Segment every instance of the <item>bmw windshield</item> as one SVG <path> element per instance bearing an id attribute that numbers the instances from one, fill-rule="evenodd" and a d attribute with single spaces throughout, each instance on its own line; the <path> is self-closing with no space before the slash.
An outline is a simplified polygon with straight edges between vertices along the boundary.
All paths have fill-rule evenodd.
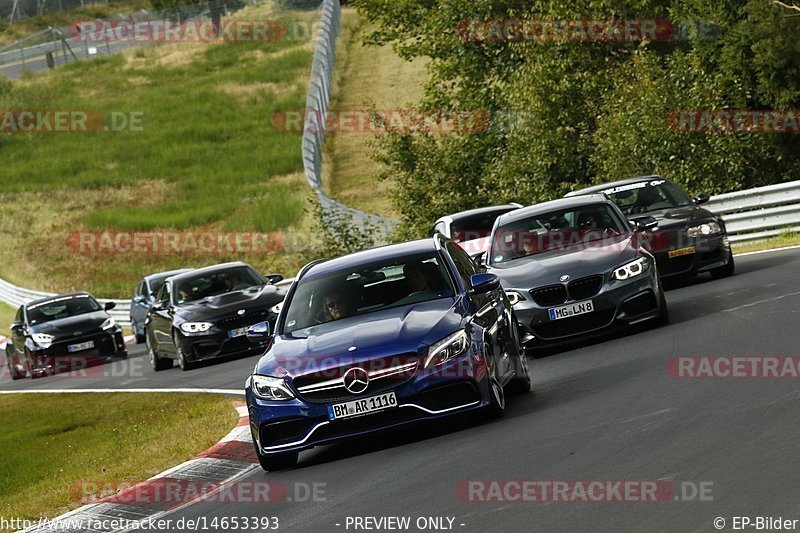
<path id="1" fill-rule="evenodd" d="M 364 315 L 385 309 L 447 297 L 454 297 L 452 282 L 439 257 L 431 253 L 397 258 L 384 262 L 356 268 L 346 268 L 334 273 L 300 282 L 288 305 L 283 332 L 288 333 L 308 327 L 358 315 Z"/>
<path id="2" fill-rule="evenodd" d="M 691 206 L 693 202 L 682 190 L 672 183 L 663 179 L 645 181 L 624 185 L 602 191 L 617 205 L 626 216 L 630 216 L 660 210 Z"/>
<path id="3" fill-rule="evenodd" d="M 493 266 L 524 257 L 562 249 L 571 249 L 575 247 L 617 237 L 628 232 L 628 228 L 615 209 L 606 203 L 586 205 L 574 208 L 543 213 L 512 221 L 497 228 L 493 234 L 489 259 Z"/>

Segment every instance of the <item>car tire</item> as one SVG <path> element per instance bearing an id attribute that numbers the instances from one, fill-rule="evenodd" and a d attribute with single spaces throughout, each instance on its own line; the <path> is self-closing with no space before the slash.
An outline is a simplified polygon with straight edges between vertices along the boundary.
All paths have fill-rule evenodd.
<path id="1" fill-rule="evenodd" d="M 135 339 L 135 343 L 137 344 L 141 344 L 146 342 L 145 334 L 144 333 L 140 334 L 136 332 L 136 329 L 135 324 L 133 327 Z"/>
<path id="2" fill-rule="evenodd" d="M 531 380 L 526 357 L 524 350 L 519 344 L 518 332 L 515 321 L 512 326 L 512 340 L 517 359 L 516 372 L 515 376 L 506 387 L 508 395 L 519 395 L 531 392 Z"/>
<path id="3" fill-rule="evenodd" d="M 179 340 L 177 332 L 173 332 L 173 341 L 179 366 L 182 371 L 187 371 L 192 369 L 195 365 L 187 360 L 185 352 Z"/>
<path id="4" fill-rule="evenodd" d="M 147 350 L 152 369 L 157 372 L 171 368 L 174 362 L 170 359 L 166 359 L 159 357 L 157 349 L 153 345 L 149 336 L 145 333 Z"/>
<path id="5" fill-rule="evenodd" d="M 299 458 L 299 452 L 286 452 L 264 456 L 260 452 L 256 445 L 256 453 L 259 463 L 263 470 L 269 472 L 288 469 L 296 466 Z"/>
<path id="6" fill-rule="evenodd" d="M 6 354 L 7 365 L 9 370 L 9 374 L 12 380 L 16 380 L 21 379 L 25 376 L 17 372 L 15 366 L 12 362 L 12 358 Z"/>
<path id="7" fill-rule="evenodd" d="M 663 288 L 662 287 L 660 294 L 660 312 L 656 320 L 658 326 L 663 326 L 670 324 L 669 312 Z"/>
<path id="8" fill-rule="evenodd" d="M 505 412 L 505 392 L 502 386 L 492 374 L 491 370 L 488 378 L 489 388 L 489 404 L 486 408 L 486 413 L 489 419 L 494 419 L 499 418 L 503 416 Z M 488 360 L 492 358 L 492 349 L 488 343 L 484 343 L 484 350 L 485 356 Z"/>
<path id="9" fill-rule="evenodd" d="M 729 251 L 729 255 L 728 262 L 725 266 L 710 270 L 710 273 L 713 279 L 719 279 L 731 276 L 734 274 L 735 268 L 734 259 L 732 251 Z"/>

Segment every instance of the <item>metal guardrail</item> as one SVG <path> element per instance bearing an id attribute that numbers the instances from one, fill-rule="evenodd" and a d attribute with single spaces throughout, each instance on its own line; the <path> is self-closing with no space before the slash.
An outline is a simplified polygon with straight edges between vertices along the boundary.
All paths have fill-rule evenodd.
<path id="1" fill-rule="evenodd" d="M 324 192 L 322 177 L 323 145 L 325 138 L 325 125 L 333 82 L 336 54 L 336 44 L 339 33 L 341 14 L 340 0 L 323 0 L 322 11 L 317 41 L 308 88 L 302 144 L 302 152 L 305 175 L 310 186 L 316 191 L 324 216 L 329 216 L 334 220 L 345 218 L 363 229 L 377 229 L 384 236 L 388 235 L 395 225 L 395 221 L 354 209 L 332 199 Z"/>
<path id="2" fill-rule="evenodd" d="M 762 240 L 779 235 L 785 232 L 800 232 L 800 180 L 741 191 L 727 193 L 712 197 L 704 207 L 722 216 L 728 230 L 730 242 L 738 244 Z"/>

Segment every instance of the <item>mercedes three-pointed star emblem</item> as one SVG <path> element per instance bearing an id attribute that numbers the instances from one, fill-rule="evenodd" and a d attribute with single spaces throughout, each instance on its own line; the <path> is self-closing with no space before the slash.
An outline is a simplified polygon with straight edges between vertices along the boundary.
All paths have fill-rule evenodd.
<path id="1" fill-rule="evenodd" d="M 369 376 L 365 370 L 359 367 L 355 367 L 348 370 L 343 377 L 344 386 L 350 393 L 357 394 L 364 392 L 367 388 L 369 383 Z"/>

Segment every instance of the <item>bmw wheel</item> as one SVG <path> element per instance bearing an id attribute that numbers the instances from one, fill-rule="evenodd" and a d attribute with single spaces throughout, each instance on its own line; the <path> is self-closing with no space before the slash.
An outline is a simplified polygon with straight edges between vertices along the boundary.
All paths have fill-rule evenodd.
<path id="1" fill-rule="evenodd" d="M 174 331 L 173 336 L 173 340 L 177 356 L 179 366 L 183 372 L 194 368 L 194 364 L 188 361 L 185 350 L 180 340 L 178 333 Z"/>
<path id="2" fill-rule="evenodd" d="M 150 339 L 149 335 L 145 334 L 146 345 L 151 366 L 155 372 L 170 369 L 173 365 L 172 360 L 160 358 L 157 350 Z"/>
<path id="3" fill-rule="evenodd" d="M 730 276 L 734 274 L 735 268 L 734 259 L 732 251 L 729 251 L 729 256 L 727 264 L 725 266 L 714 269 L 710 271 L 710 273 L 713 279 L 718 279 Z"/>

